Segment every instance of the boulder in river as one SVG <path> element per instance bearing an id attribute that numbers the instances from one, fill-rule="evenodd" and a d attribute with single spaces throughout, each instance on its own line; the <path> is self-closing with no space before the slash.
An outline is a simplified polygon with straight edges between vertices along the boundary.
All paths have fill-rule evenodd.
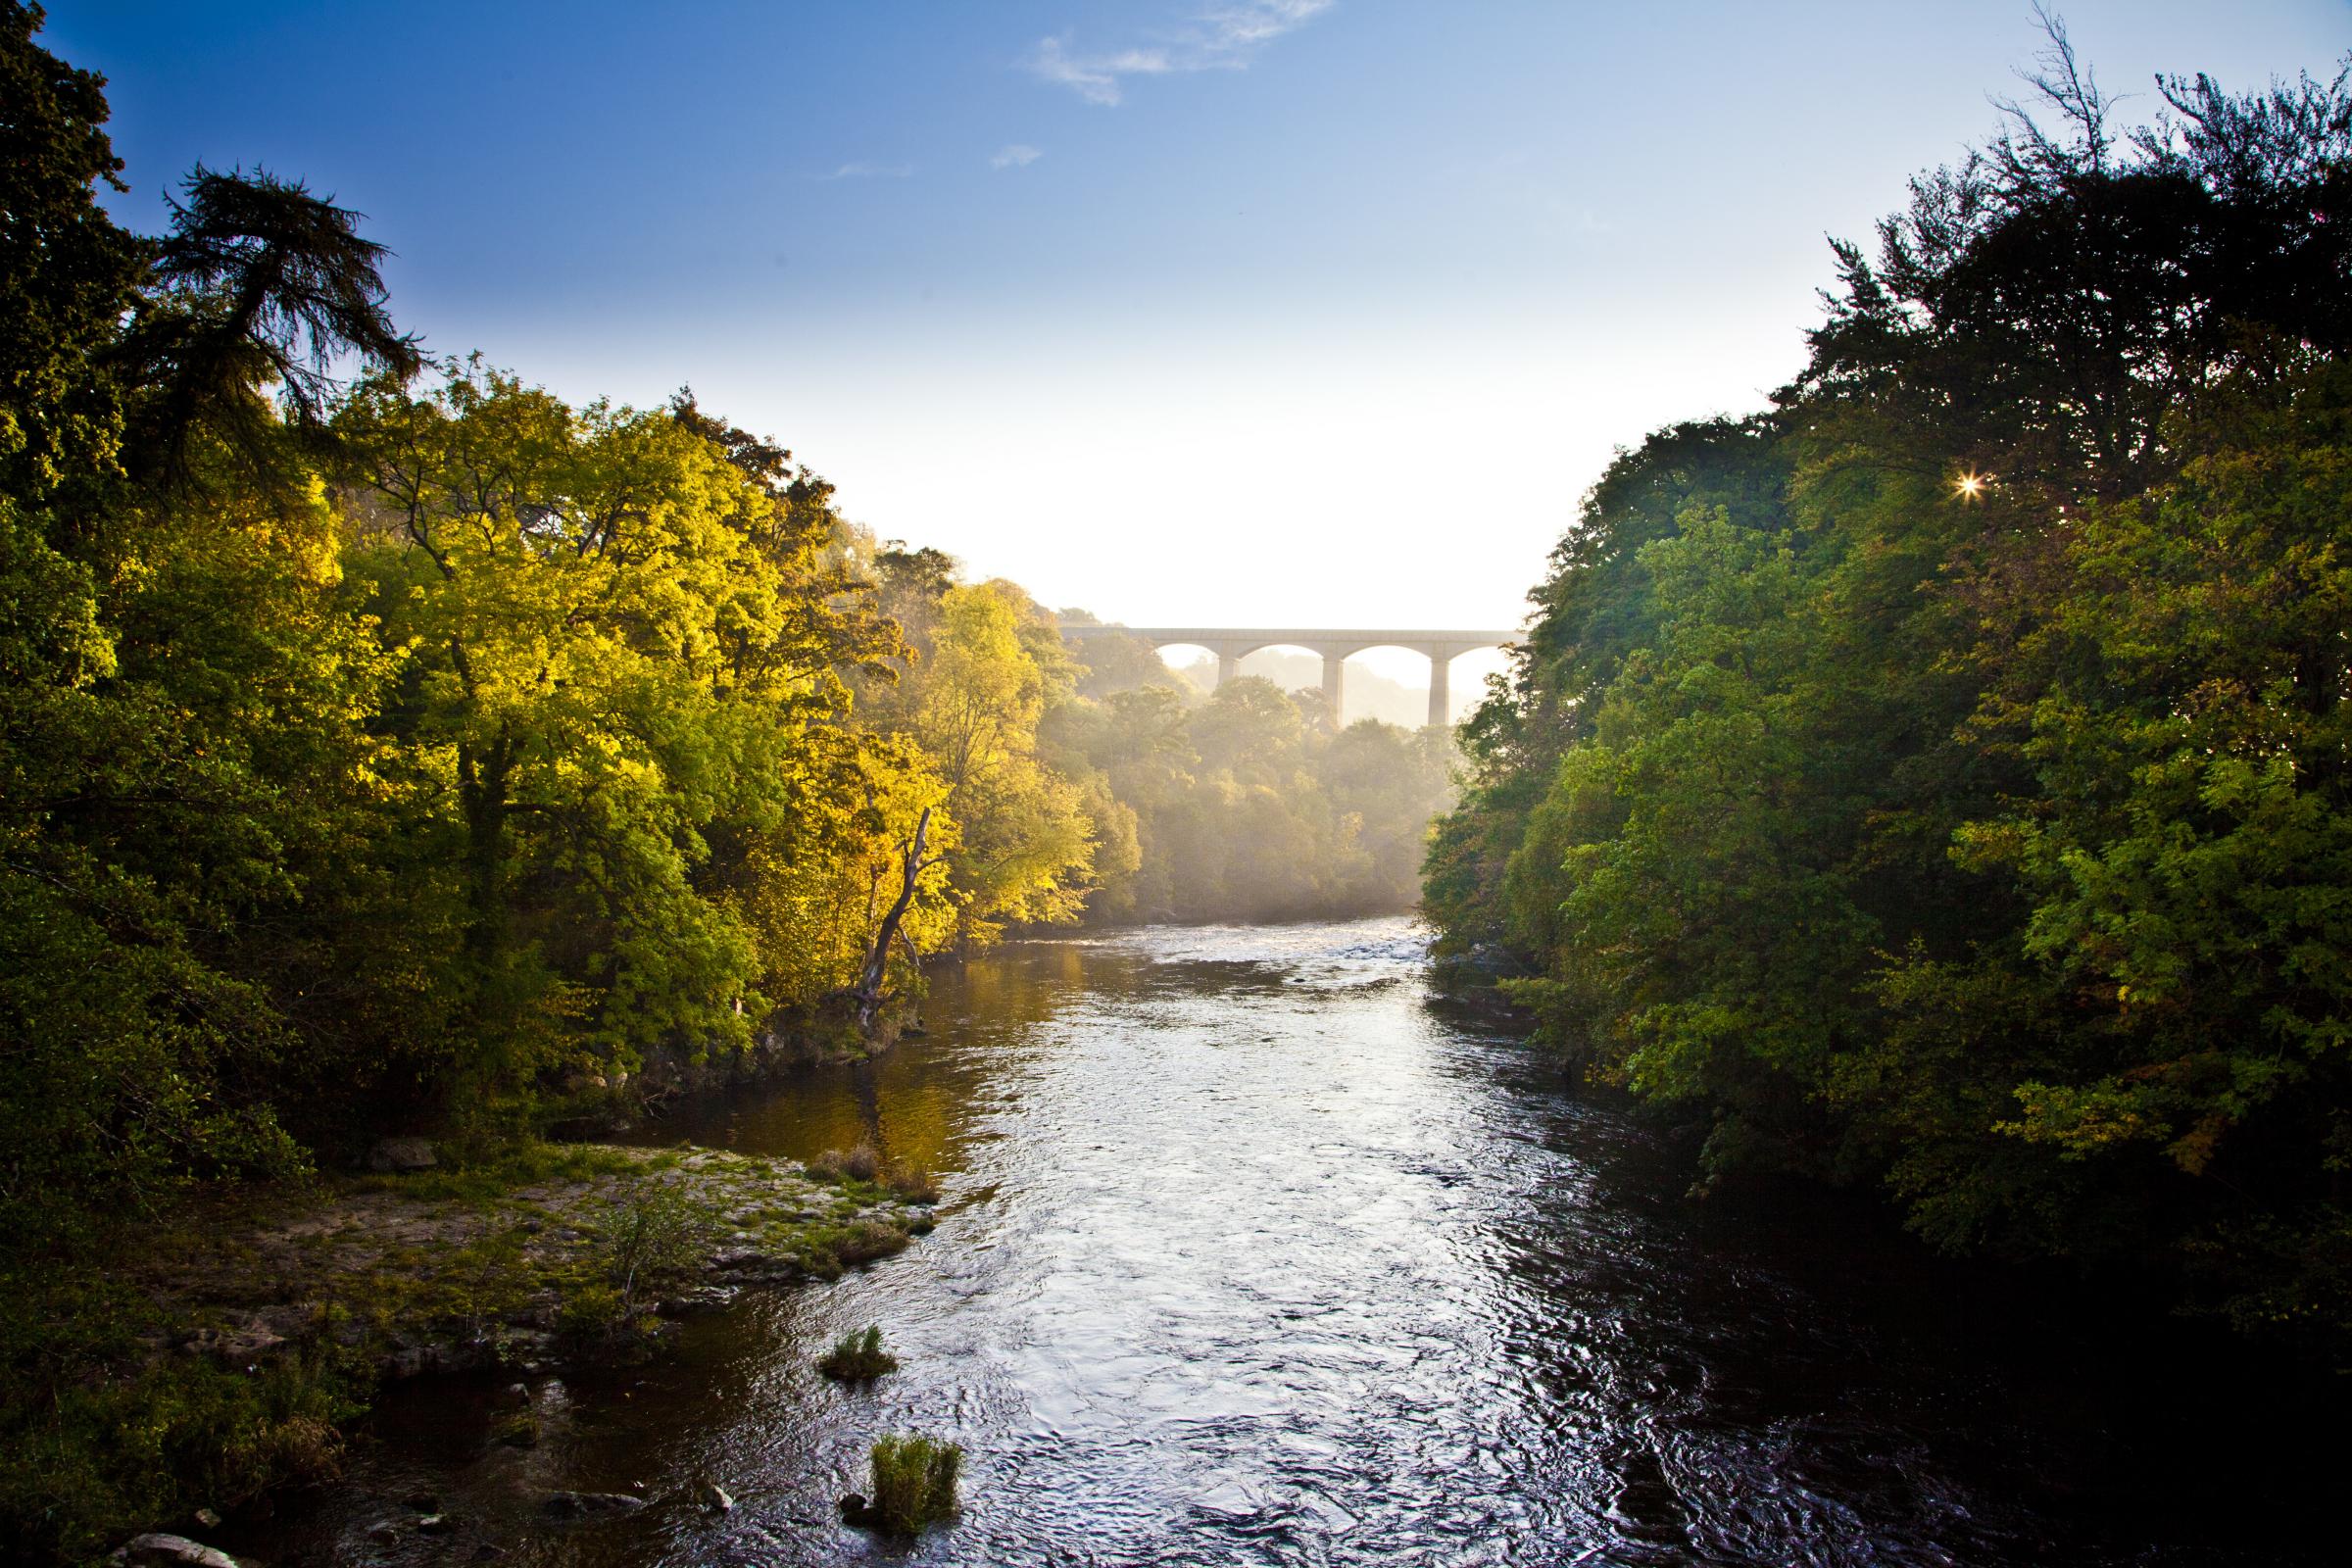
<path id="1" fill-rule="evenodd" d="M 704 1507 L 710 1512 L 722 1513 L 731 1512 L 735 1506 L 734 1500 L 726 1491 L 714 1482 L 704 1481 L 698 1490 L 698 1495 Z"/>
<path id="2" fill-rule="evenodd" d="M 236 1560 L 227 1553 L 180 1536 L 163 1533 L 150 1533 L 134 1538 L 118 1554 L 119 1561 L 137 1565 L 182 1565 L 186 1568 L 239 1568 Z"/>
<path id="3" fill-rule="evenodd" d="M 434 1167 L 437 1163 L 432 1144 L 422 1137 L 387 1137 L 378 1140 L 369 1152 L 367 1160 L 368 1170 L 382 1173 L 411 1172 Z"/>

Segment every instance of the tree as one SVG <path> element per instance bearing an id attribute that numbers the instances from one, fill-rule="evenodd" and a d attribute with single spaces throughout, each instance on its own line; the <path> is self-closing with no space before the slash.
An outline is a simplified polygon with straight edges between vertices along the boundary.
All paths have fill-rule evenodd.
<path id="1" fill-rule="evenodd" d="M 0 0 L 0 493 L 19 506 L 39 507 L 68 481 L 94 481 L 112 468 L 121 429 L 115 390 L 95 373 L 94 365 L 116 338 L 120 317 L 132 304 L 149 247 L 115 224 L 93 197 L 99 181 L 122 190 L 121 165 L 103 128 L 108 117 L 101 76 L 67 65 L 33 42 L 44 13 L 14 0 Z"/>
<path id="2" fill-rule="evenodd" d="M 1095 831 L 1074 785 L 1046 766 L 1037 752 L 1038 732 L 1050 691 L 1049 671 L 1023 634 L 1024 613 L 1035 612 L 1009 584 L 990 583 L 947 588 L 938 599 L 926 657 L 913 666 L 902 721 L 947 786 L 946 806 L 962 838 L 948 861 L 951 885 L 962 911 L 964 939 L 985 940 L 1004 924 L 1067 921 L 1081 909 L 1092 872 Z"/>
<path id="3" fill-rule="evenodd" d="M 1918 1123 L 1895 1177 L 1939 1236 L 1967 1241 L 2043 1224 L 2059 1196 L 2166 1214 L 2233 1315 L 2264 1328 L 2325 1326 L 2352 1270 L 2352 1224 L 2335 1193 L 2352 1099 L 2352 986 L 2342 960 L 2352 942 L 2340 893 L 2352 871 L 2343 628 L 2352 591 L 2345 481 L 2352 377 L 2331 363 L 2241 384 L 2225 417 L 2178 425 L 2170 438 L 2196 452 L 2177 478 L 2133 499 L 2086 508 L 2064 531 L 2061 581 L 2004 658 L 1970 728 L 1980 745 L 2019 757 L 2032 784 L 1956 832 L 1951 855 L 1962 868 L 2017 887 L 2027 909 L 1999 939 L 1950 956 L 1915 946 L 1878 982 L 1892 1027 L 1854 1061 L 1844 1087 L 1868 1113 Z M 2112 1225 L 2034 1236 L 2040 1248 L 2071 1252 L 2146 1247 L 2145 1232 Z M 1955 1017 L 2000 1022 L 1957 1042 Z"/>
<path id="4" fill-rule="evenodd" d="M 2340 1336 L 2351 1229 L 2336 1192 L 2344 1157 L 2341 724 L 2348 693 L 2338 522 L 2351 251 L 2337 222 L 2352 143 L 2352 77 L 2232 99 L 2204 78 L 2160 82 L 2170 113 L 2119 142 L 2097 89 L 2056 30 L 2041 81 L 2056 130 L 2015 110 L 2007 132 L 1957 168 L 1922 176 L 1870 261 L 1849 244 L 1806 370 L 1757 418 L 1669 428 L 1614 464 L 1558 548 L 1516 668 L 1466 726 L 1466 788 L 1430 851 L 1427 903 L 1444 954 L 1520 972 L 1505 983 L 1572 1060 L 1706 1131 L 1705 1179 L 1769 1167 L 1888 1182 L 1915 1228 L 1939 1245 L 2168 1265 L 2243 1323 Z"/>
<path id="5" fill-rule="evenodd" d="M 333 897 L 302 913 L 304 893 L 349 867 L 368 804 L 370 744 L 356 724 L 384 671 L 370 644 L 326 609 L 334 577 L 334 517 L 308 477 L 270 493 L 171 498 L 124 486 L 117 459 L 125 416 L 155 393 L 122 351 L 124 311 L 165 312 L 159 296 L 135 292 L 154 247 L 117 229 L 94 203 L 92 183 L 115 175 L 98 78 L 64 66 L 32 43 L 39 13 L 11 4 L 0 15 L 5 137 L 0 421 L 0 1030 L 6 1036 L 6 1197 L 13 1243 L 45 1246 L 122 1213 L 153 1208 L 191 1179 L 248 1171 L 294 1172 L 303 1160 L 281 1129 L 281 1088 L 307 1071 L 299 1008 Z M 191 470 L 220 472 L 222 432 L 199 419 L 183 444 Z M 252 310 L 266 318 L 283 297 L 261 285 Z"/>
<path id="6" fill-rule="evenodd" d="M 192 477 L 187 443 L 200 425 L 244 462 L 254 478 L 277 489 L 299 484 L 300 467 L 288 463 L 286 433 L 316 445 L 337 385 L 330 368 L 345 354 L 399 383 L 422 368 L 416 341 L 392 325 L 379 273 L 387 249 L 359 233 L 363 217 L 265 172 L 220 174 L 198 165 L 172 205 L 172 231 L 156 249 L 147 297 L 119 353 L 127 373 L 140 387 L 127 452 L 134 474 L 155 484 L 184 487 Z M 275 389 L 274 409 L 263 394 Z"/>
<path id="7" fill-rule="evenodd" d="M 462 941 L 447 969 L 490 1083 L 514 1085 L 566 1060 L 631 1067 L 658 1044 L 720 1051 L 742 1046 L 779 1001 L 764 981 L 814 978 L 774 941 L 796 926 L 785 906 L 815 896 L 827 868 L 881 825 L 856 801 L 865 764 L 889 759 L 838 735 L 851 700 L 836 663 L 886 658 L 880 625 L 836 595 L 820 526 L 685 419 L 598 404 L 582 411 L 479 367 L 452 368 L 436 392 L 416 400 L 380 385 L 347 409 L 339 427 L 357 457 L 353 506 L 367 521 L 352 560 L 387 646 L 405 651 L 402 697 L 388 715 L 406 766 L 432 783 L 410 833 L 461 912 Z M 803 863 L 808 871 L 794 895 L 771 884 Z"/>

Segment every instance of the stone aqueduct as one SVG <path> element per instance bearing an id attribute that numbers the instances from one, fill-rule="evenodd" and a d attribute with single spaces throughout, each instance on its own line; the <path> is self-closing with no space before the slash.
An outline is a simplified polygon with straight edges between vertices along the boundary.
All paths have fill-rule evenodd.
<path id="1" fill-rule="evenodd" d="M 1449 723 L 1449 665 L 1456 657 L 1476 650 L 1506 646 L 1518 640 L 1515 631 L 1458 630 L 1153 627 L 1103 625 L 1063 625 L 1063 636 L 1082 643 L 1089 637 L 1121 635 L 1145 639 L 1156 649 L 1178 646 L 1200 647 L 1217 658 L 1219 685 L 1237 676 L 1241 660 L 1249 654 L 1270 647 L 1295 647 L 1319 655 L 1323 661 L 1323 688 L 1334 719 L 1342 713 L 1346 661 L 1350 655 L 1373 648 L 1397 647 L 1420 653 L 1431 661 L 1428 724 Z"/>

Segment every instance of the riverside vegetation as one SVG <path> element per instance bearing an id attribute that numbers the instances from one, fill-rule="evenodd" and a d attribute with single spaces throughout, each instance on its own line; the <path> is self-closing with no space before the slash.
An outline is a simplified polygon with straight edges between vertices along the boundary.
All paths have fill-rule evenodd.
<path id="1" fill-rule="evenodd" d="M 909 1539 L 953 1515 L 963 1453 L 960 1447 L 914 1434 L 878 1439 L 870 1449 L 872 1499 L 861 1509 L 851 1505 L 860 1499 L 845 1499 L 845 1515 L 853 1515 L 886 1534 Z"/>
<path id="2" fill-rule="evenodd" d="M 868 1382 L 895 1371 L 900 1364 L 897 1358 L 883 1348 L 881 1331 L 878 1326 L 870 1325 L 863 1330 L 843 1335 L 817 1363 L 819 1371 L 826 1376 L 840 1382 Z"/>
<path id="3" fill-rule="evenodd" d="M 207 1203 L 177 1226 L 148 1231 L 139 1254 L 117 1262 L 103 1291 L 84 1276 L 82 1309 L 50 1328 L 49 1354 L 78 1356 L 107 1375 L 55 1389 L 51 1420 L 20 1431 L 0 1498 L 28 1529 L 9 1543 L 13 1557 L 79 1556 L 135 1524 L 170 1523 L 240 1504 L 276 1480 L 331 1475 L 344 1445 L 340 1430 L 384 1379 L 502 1368 L 525 1377 L 577 1360 L 635 1362 L 657 1352 L 674 1318 L 721 1307 L 747 1288 L 838 1276 L 845 1267 L 900 1251 L 931 1219 L 873 1182 L 822 1179 L 769 1160 L 714 1152 L 533 1146 L 457 1171 L 345 1179 Z M 538 1416 L 527 1403 L 499 1417 L 488 1438 L 526 1447 L 538 1442 Z"/>
<path id="4" fill-rule="evenodd" d="M 742 1062 L 863 1049 L 920 990 L 922 960 L 1041 922 L 1392 909 L 1409 903 L 1423 823 L 1446 783 L 1442 741 L 1369 723 L 1332 735 L 1270 685 L 1186 698 L 1155 660 L 1089 670 L 1069 658 L 1051 616 L 1011 583 L 963 581 L 940 553 L 879 542 L 842 517 L 823 479 L 681 393 L 663 408 L 571 403 L 477 361 L 433 359 L 394 322 L 360 216 L 270 173 L 195 170 L 160 237 L 127 232 L 94 199 L 119 178 L 102 82 L 41 47 L 37 8 L 0 0 L 0 1534 L 18 1557 L 63 1557 L 326 1460 L 368 1381 L 334 1322 L 308 1323 L 258 1362 L 193 1352 L 186 1299 L 117 1263 L 252 1236 L 346 1194 L 340 1177 L 386 1134 L 432 1137 L 449 1201 L 480 1204 L 492 1237 L 552 1168 L 533 1137 L 565 1116 Z M 708 1163 L 675 1196 L 573 1226 L 638 1257 L 612 1278 L 564 1262 L 566 1321 L 583 1330 L 631 1322 L 679 1243 L 682 1211 L 726 1198 Z M 881 1235 L 809 1240 L 804 1261 L 882 1247 Z M 482 1240 L 460 1257 L 537 1257 L 546 1245 Z M 315 1298 L 325 1278 L 294 1270 L 280 1305 Z"/>
<path id="5" fill-rule="evenodd" d="M 1702 1184 L 1762 1171 L 1883 1185 L 1936 1247 L 2067 1261 L 2328 1358 L 2352 1341 L 2352 101 L 2343 75 L 2235 97 L 2205 77 L 2161 80 L 2162 115 L 2127 138 L 2054 28 L 2041 125 L 2026 115 L 1962 165 L 1920 176 L 1871 253 L 1848 243 L 1805 369 L 1760 413 L 1670 426 L 1616 459 L 1556 549 L 1514 670 L 1466 724 L 1467 785 L 1429 856 L 1426 906 L 1457 979 L 1499 981 L 1574 1064 L 1703 1133 Z"/>

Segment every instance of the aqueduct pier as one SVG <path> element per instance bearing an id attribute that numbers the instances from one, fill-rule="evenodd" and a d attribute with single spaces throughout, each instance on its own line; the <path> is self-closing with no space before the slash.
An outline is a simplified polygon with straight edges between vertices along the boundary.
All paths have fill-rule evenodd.
<path id="1" fill-rule="evenodd" d="M 1061 629 L 1065 637 L 1080 642 L 1096 636 L 1125 636 L 1146 639 L 1156 649 L 1178 646 L 1200 647 L 1217 658 L 1219 685 L 1238 675 L 1240 661 L 1250 653 L 1272 647 L 1295 647 L 1320 656 L 1323 662 L 1323 689 L 1335 722 L 1342 712 L 1346 661 L 1350 655 L 1373 648 L 1397 647 L 1420 653 L 1431 661 L 1428 723 L 1438 726 L 1449 722 L 1449 665 L 1459 654 L 1513 644 L 1519 635 L 1513 631 L 1482 630 L 1148 627 L 1064 624 Z"/>

